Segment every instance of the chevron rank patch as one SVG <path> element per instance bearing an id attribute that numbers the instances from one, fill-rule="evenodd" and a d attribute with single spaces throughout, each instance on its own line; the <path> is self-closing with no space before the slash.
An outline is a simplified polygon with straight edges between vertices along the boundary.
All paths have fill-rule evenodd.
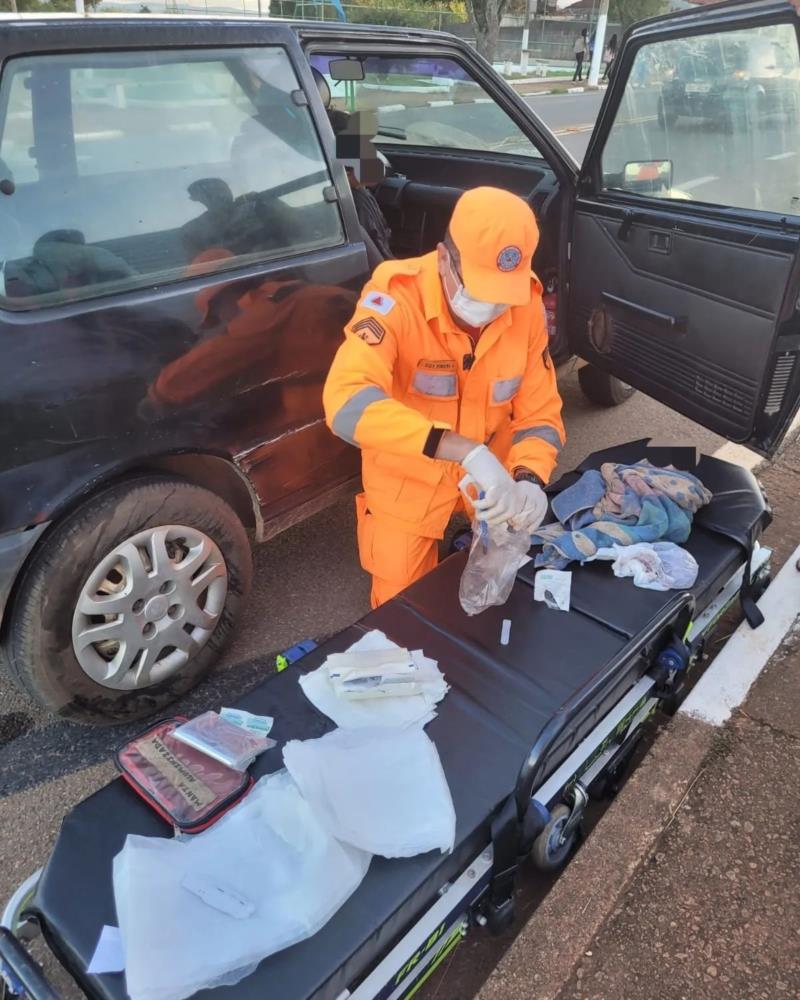
<path id="1" fill-rule="evenodd" d="M 366 308 L 385 316 L 393 309 L 396 303 L 392 297 L 385 293 L 377 291 L 372 291 L 365 296 L 359 304 L 359 307 Z"/>
<path id="2" fill-rule="evenodd" d="M 371 317 L 367 317 L 354 324 L 352 328 L 352 332 L 370 346 L 376 346 L 380 344 L 384 338 L 385 334 L 385 330 L 378 320 Z"/>

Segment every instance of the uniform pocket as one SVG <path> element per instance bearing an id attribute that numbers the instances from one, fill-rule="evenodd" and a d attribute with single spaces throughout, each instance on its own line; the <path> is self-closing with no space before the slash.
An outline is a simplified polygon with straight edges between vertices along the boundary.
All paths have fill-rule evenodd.
<path id="1" fill-rule="evenodd" d="M 406 580 L 409 576 L 409 563 L 408 540 L 404 534 L 393 529 L 385 522 L 381 525 L 380 520 L 367 508 L 366 494 L 362 493 L 356 496 L 357 526 L 357 537 L 360 562 L 363 569 L 370 574 L 384 580 Z"/>

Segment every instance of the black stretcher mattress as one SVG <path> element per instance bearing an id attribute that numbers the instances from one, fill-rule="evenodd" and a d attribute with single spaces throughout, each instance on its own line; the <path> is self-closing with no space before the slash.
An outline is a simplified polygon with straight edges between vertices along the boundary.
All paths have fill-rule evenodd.
<path id="1" fill-rule="evenodd" d="M 345 650 L 366 631 L 377 627 L 403 647 L 423 650 L 438 662 L 452 688 L 426 730 L 437 745 L 452 793 L 458 822 L 454 852 L 445 858 L 437 852 L 405 860 L 374 858 L 364 882 L 332 920 L 312 938 L 266 959 L 252 975 L 226 993 L 238 999 L 334 1000 L 388 950 L 427 906 L 432 905 L 442 884 L 456 876 L 489 842 L 492 812 L 514 791 L 520 767 L 547 723 L 615 659 L 621 664 L 595 706 L 569 729 L 570 743 L 547 759 L 550 772 L 603 713 L 634 683 L 645 667 L 635 650 L 636 638 L 658 621 L 668 624 L 686 601 L 686 595 L 639 590 L 628 580 L 615 580 L 608 565 L 573 566 L 571 612 L 555 612 L 533 601 L 533 564 L 522 569 L 507 604 L 469 619 L 458 605 L 458 583 L 467 554 L 461 553 L 443 562 L 434 572 L 282 673 L 271 676 L 237 704 L 248 711 L 274 716 L 277 747 L 263 755 L 252 768 L 256 778 L 282 767 L 281 744 L 292 738 L 315 738 L 334 727 L 305 698 L 297 682 L 298 672 L 316 669 L 330 652 Z M 39 885 L 35 905 L 50 945 L 90 994 L 106 998 L 125 998 L 123 975 L 85 976 L 102 925 L 116 923 L 111 876 L 112 861 L 129 834 L 168 836 L 166 825 L 119 779 L 77 806 L 66 818 Z M 688 546 L 701 567 L 693 595 L 701 609 L 742 562 L 744 550 L 734 536 L 758 530 L 768 516 L 755 480 L 738 467 L 703 458 L 701 477 L 717 495 L 702 517 L 697 517 Z M 649 454 L 644 441 L 588 458 L 583 468 L 602 460 L 633 461 Z M 669 452 L 676 467 L 695 470 L 693 452 Z M 513 621 L 509 646 L 499 645 L 502 618 Z M 662 449 L 657 449 L 656 464 L 668 464 Z"/>

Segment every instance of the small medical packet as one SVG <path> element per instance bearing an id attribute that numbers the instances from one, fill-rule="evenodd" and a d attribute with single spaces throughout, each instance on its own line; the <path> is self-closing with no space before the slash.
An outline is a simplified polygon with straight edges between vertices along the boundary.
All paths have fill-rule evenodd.
<path id="1" fill-rule="evenodd" d="M 222 707 L 219 713 L 220 718 L 256 735 L 267 737 L 274 723 L 274 717 L 257 715 L 240 709 Z"/>
<path id="2" fill-rule="evenodd" d="M 542 569 L 536 573 L 534 585 L 534 599 L 546 604 L 548 608 L 561 611 L 569 611 L 570 607 L 571 583 L 572 574 L 568 571 Z"/>
<path id="3" fill-rule="evenodd" d="M 255 734 L 230 721 L 221 718 L 216 712 L 207 711 L 174 730 L 173 737 L 236 771 L 245 771 L 260 753 L 276 745 L 275 741 L 265 736 Z"/>
<path id="4" fill-rule="evenodd" d="M 329 654 L 326 663 L 330 681 L 336 695 L 351 700 L 416 695 L 421 693 L 421 683 L 425 678 L 407 649 L 393 649 Z"/>

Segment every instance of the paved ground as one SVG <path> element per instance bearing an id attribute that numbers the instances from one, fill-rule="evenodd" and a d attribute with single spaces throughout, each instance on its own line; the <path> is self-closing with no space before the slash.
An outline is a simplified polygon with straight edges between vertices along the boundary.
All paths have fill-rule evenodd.
<path id="1" fill-rule="evenodd" d="M 650 857 L 579 964 L 558 1000 L 651 1000 L 655 985 L 662 1000 L 798 997 L 800 987 L 800 799 L 800 618 L 796 628 L 776 655 L 732 725 L 720 731 L 694 786 Z"/>
<path id="2" fill-rule="evenodd" d="M 577 161 L 581 161 L 587 149 L 596 118 L 605 95 L 605 90 L 581 94 L 537 95 L 526 96 L 526 100 L 533 110 L 556 135 Z"/>

